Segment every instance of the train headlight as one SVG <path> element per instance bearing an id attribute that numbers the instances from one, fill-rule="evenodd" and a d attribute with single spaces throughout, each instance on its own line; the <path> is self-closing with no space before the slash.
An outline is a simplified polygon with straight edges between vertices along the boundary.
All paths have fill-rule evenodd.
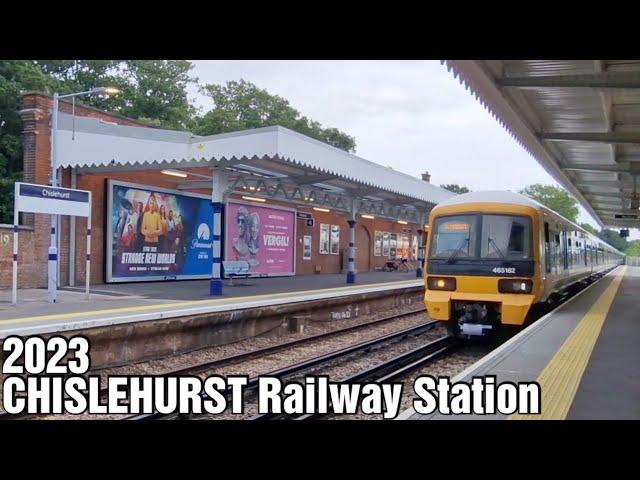
<path id="1" fill-rule="evenodd" d="M 520 293 L 527 294 L 531 293 L 533 285 L 532 280 L 508 279 L 500 279 L 498 282 L 498 289 L 500 293 Z"/>
<path id="2" fill-rule="evenodd" d="M 427 282 L 427 286 L 429 290 L 456 291 L 456 279 L 448 277 L 428 277 Z"/>

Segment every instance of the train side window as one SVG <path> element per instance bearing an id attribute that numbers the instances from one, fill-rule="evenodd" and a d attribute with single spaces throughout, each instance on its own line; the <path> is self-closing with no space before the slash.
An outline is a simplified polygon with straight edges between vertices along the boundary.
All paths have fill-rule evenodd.
<path id="1" fill-rule="evenodd" d="M 561 235 L 562 240 L 561 245 L 563 262 L 563 266 L 565 270 L 567 270 L 569 266 L 568 261 L 567 240 L 567 232 L 562 230 Z"/>
<path id="2" fill-rule="evenodd" d="M 545 250 L 545 271 L 550 274 L 552 267 L 552 257 L 550 241 L 550 237 L 549 226 L 548 222 L 545 222 L 544 225 Z"/>

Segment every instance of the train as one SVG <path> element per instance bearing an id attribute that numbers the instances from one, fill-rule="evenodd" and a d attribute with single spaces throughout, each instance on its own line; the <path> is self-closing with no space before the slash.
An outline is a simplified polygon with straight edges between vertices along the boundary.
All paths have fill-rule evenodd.
<path id="1" fill-rule="evenodd" d="M 428 314 L 431 318 L 445 323 L 450 333 L 459 338 L 466 338 L 511 335 L 531 321 L 535 311 L 556 302 L 579 284 L 608 271 L 625 262 L 625 255 L 593 234 L 529 197 L 511 191 L 486 191 L 461 194 L 439 203 L 430 213 L 427 234 L 425 266 L 425 303 Z"/>

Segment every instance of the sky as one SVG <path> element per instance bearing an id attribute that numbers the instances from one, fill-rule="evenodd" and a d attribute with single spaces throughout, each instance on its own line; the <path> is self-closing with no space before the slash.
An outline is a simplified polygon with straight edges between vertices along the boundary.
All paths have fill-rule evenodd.
<path id="1" fill-rule="evenodd" d="M 545 171 L 453 76 L 439 61 L 345 61 L 341 60 L 285 61 L 262 60 L 258 61 L 208 61 L 194 61 L 193 74 L 204 84 L 244 79 L 271 93 L 288 99 L 292 107 L 326 127 L 334 127 L 356 138 L 356 155 L 418 177 L 427 170 L 431 175 L 431 182 L 436 185 L 454 183 L 466 186 L 472 190 L 519 190 L 527 185 L 538 183 L 559 185 Z M 212 102 L 192 88 L 189 93 L 196 105 L 205 111 L 211 108 Z M 597 223 L 581 207 L 579 222 Z M 634 231 L 631 238 L 640 238 L 640 232 Z"/>

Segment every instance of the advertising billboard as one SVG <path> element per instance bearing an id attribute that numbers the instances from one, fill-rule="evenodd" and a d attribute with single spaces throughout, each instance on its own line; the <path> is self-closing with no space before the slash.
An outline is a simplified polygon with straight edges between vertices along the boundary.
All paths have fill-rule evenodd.
<path id="1" fill-rule="evenodd" d="M 249 265 L 249 271 L 252 276 L 283 276 L 295 274 L 295 210 L 233 201 L 229 201 L 226 206 L 225 215 L 226 232 L 225 243 L 225 260 L 247 261 Z"/>
<path id="2" fill-rule="evenodd" d="M 152 187 L 109 180 L 107 184 L 107 245 L 105 282 L 117 282 L 209 278 L 212 270 L 212 231 L 213 211 L 209 197 Z"/>

